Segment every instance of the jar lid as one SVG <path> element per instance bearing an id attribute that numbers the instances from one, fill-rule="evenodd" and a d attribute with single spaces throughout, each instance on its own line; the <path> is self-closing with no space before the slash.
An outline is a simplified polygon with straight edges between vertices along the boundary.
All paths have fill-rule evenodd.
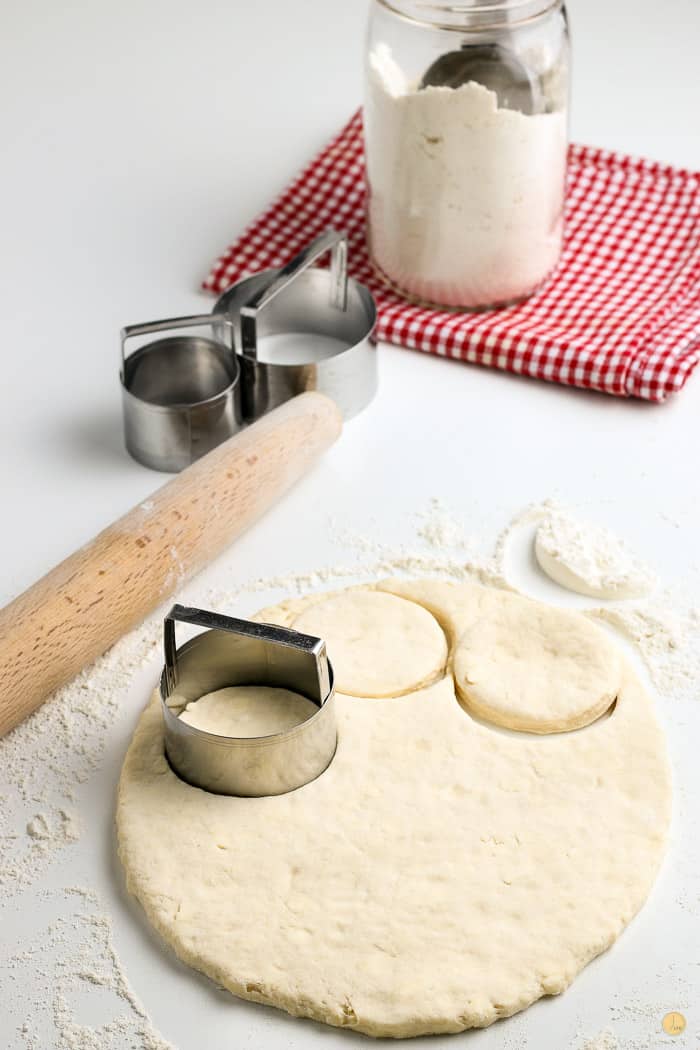
<path id="1" fill-rule="evenodd" d="M 381 5 L 409 20 L 444 29 L 454 29 L 462 31 L 481 30 L 523 23 L 536 19 L 550 11 L 563 7 L 563 0 L 456 0 L 377 0 Z"/>

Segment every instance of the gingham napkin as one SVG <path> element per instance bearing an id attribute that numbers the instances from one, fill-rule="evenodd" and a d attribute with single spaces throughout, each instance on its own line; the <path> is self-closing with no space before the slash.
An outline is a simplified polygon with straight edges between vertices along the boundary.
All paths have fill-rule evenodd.
<path id="1" fill-rule="evenodd" d="M 264 268 L 281 266 L 325 228 L 345 229 L 349 237 L 350 273 L 370 288 L 379 306 L 378 338 L 391 343 L 551 381 L 613 394 L 662 401 L 682 387 L 700 358 L 700 174 L 579 145 L 570 146 L 565 249 L 557 271 L 534 297 L 515 307 L 474 314 L 439 311 L 409 304 L 384 284 L 370 266 L 365 245 L 362 113 L 356 113 L 347 125 L 215 264 L 203 287 L 219 294 L 238 279 Z"/>

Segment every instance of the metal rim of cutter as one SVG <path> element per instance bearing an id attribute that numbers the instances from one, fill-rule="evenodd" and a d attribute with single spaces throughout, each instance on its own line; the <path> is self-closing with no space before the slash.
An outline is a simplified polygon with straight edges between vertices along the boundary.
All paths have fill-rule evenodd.
<path id="1" fill-rule="evenodd" d="M 243 427 L 240 403 L 240 367 L 233 343 L 233 326 L 227 317 L 207 314 L 179 317 L 126 326 L 121 331 L 120 373 L 126 447 L 136 460 L 153 469 L 171 472 L 180 471 Z M 199 328 L 209 326 L 217 338 L 205 338 L 199 335 L 169 336 L 144 345 L 127 355 L 127 342 L 135 337 L 187 328 Z"/>
<path id="2" fill-rule="evenodd" d="M 240 280 L 221 295 L 214 307 L 214 315 L 226 317 L 232 325 L 241 369 L 241 393 L 243 418 L 250 423 L 291 397 L 308 390 L 320 391 L 334 400 L 346 420 L 363 409 L 374 397 L 377 387 L 377 361 L 375 331 L 377 316 L 376 304 L 368 289 L 348 275 L 348 239 L 346 233 L 328 230 L 316 238 L 281 269 L 269 269 Z M 268 360 L 259 359 L 260 334 L 301 335 L 330 337 L 342 344 L 342 349 L 325 357 L 292 363 L 276 362 L 272 354 Z M 312 265 L 328 252 L 332 254 L 330 269 L 316 268 Z"/>
<path id="3" fill-rule="evenodd" d="M 264 271 L 269 275 L 266 284 L 256 291 L 240 310 L 241 354 L 257 362 L 257 325 L 259 313 L 295 280 L 327 252 L 331 251 L 331 263 L 329 273 L 331 306 L 340 311 L 345 311 L 347 307 L 348 276 L 347 270 L 348 247 L 346 234 L 330 230 L 320 235 L 285 266 L 278 271 Z"/>
<path id="4" fill-rule="evenodd" d="M 160 685 L 165 751 L 175 773 L 189 784 L 217 794 L 256 797 L 281 794 L 301 787 L 318 777 L 327 768 L 335 752 L 337 740 L 333 673 L 323 640 L 282 627 L 238 619 L 176 604 L 164 619 L 164 664 Z M 197 729 L 178 718 L 187 703 L 215 690 L 238 685 L 265 685 L 285 688 L 304 696 L 318 706 L 317 712 L 291 729 L 261 737 L 228 737 Z M 178 648 L 175 633 L 177 622 L 206 628 Z"/>

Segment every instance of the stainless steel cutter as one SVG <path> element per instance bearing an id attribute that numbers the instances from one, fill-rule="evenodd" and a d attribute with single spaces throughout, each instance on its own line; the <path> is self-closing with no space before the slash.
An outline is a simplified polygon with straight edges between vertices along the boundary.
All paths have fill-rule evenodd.
<path id="1" fill-rule="evenodd" d="M 155 470 L 180 471 L 241 428 L 292 397 L 306 391 L 318 391 L 332 397 L 347 420 L 371 402 L 378 386 L 375 337 L 376 307 L 370 291 L 347 274 L 347 237 L 342 233 L 326 231 L 283 268 L 264 271 L 235 284 L 220 297 L 212 314 L 168 319 L 124 327 L 121 334 L 122 358 L 120 369 L 126 445 L 133 458 Z M 309 336 L 309 354 L 292 363 L 259 353 L 265 336 Z M 136 336 L 209 326 L 210 336 L 173 334 L 145 344 L 127 356 L 126 347 Z M 337 341 L 338 351 L 319 358 L 313 352 L 314 336 Z M 329 250 L 332 255 L 330 269 L 311 268 Z"/>
<path id="2" fill-rule="evenodd" d="M 164 664 L 160 685 L 166 754 L 175 773 L 188 783 L 214 793 L 243 796 L 277 795 L 294 790 L 317 778 L 328 766 L 336 750 L 336 732 L 333 673 L 323 640 L 290 629 L 233 618 L 198 609 L 175 605 L 164 620 Z M 299 693 L 314 703 L 318 710 L 309 718 L 288 730 L 263 737 L 226 737 L 193 727 L 178 717 L 187 704 L 211 692 L 235 685 L 268 685 Z M 177 622 L 206 628 L 178 649 L 174 627 Z"/>

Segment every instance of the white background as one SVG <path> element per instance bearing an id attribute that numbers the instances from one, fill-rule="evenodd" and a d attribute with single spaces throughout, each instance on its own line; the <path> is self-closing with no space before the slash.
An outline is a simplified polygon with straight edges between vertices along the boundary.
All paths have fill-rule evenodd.
<path id="1" fill-rule="evenodd" d="M 210 308 L 198 285 L 215 255 L 346 119 L 361 99 L 364 0 L 270 0 L 266 2 L 53 0 L 2 0 L 0 36 L 0 307 L 1 343 L 0 600 L 10 598 L 165 480 L 131 461 L 122 448 L 116 337 L 121 324 Z M 697 591 L 696 537 L 700 534 L 696 465 L 700 427 L 700 379 L 696 377 L 670 404 L 655 407 L 572 391 L 390 348 L 381 348 L 381 392 L 309 478 L 226 556 L 227 580 L 312 566 L 333 553 L 326 517 L 390 543 L 410 535 L 412 514 L 434 496 L 447 499 L 476 533 L 493 536 L 515 511 L 534 500 L 556 495 L 625 535 L 669 582 L 682 580 Z M 700 6 L 693 0 L 574 0 L 569 4 L 574 42 L 573 137 L 577 140 L 700 168 L 698 61 Z M 354 1040 L 214 996 L 141 931 L 138 912 L 126 910 L 116 871 L 100 858 L 94 873 L 106 894 L 113 889 L 118 943 L 130 979 L 161 1029 L 182 1050 L 201 1046 L 204 1021 L 211 1050 L 240 1044 L 301 1047 Z M 610 996 L 644 986 L 659 972 L 659 996 L 676 1008 L 671 970 L 686 980 L 697 970 L 687 911 L 676 907 L 680 875 L 669 864 L 650 904 L 616 950 L 589 968 L 564 999 L 536 1007 L 521 1039 L 532 1050 L 573 1048 L 579 1021 L 591 1033 L 610 1023 Z M 112 790 L 128 731 L 145 694 L 140 683 L 88 804 L 100 850 L 111 819 Z M 679 782 L 692 792 L 692 727 L 699 719 L 693 708 L 664 712 Z M 503 1027 L 463 1039 L 476 1050 L 499 1046 Z M 98 845 L 87 835 L 76 852 L 89 868 Z M 700 1038 L 700 1017 L 690 1016 L 687 1046 Z M 9 1026 L 6 1045 L 20 1046 Z"/>

